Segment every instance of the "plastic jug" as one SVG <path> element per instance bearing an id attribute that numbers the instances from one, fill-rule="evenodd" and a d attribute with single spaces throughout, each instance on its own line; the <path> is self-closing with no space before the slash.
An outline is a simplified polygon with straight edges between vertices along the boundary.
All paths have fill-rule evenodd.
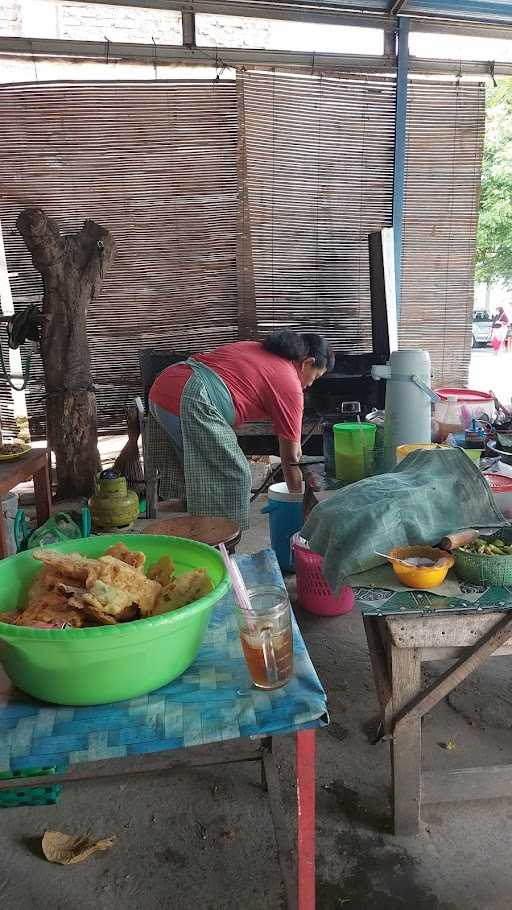
<path id="1" fill-rule="evenodd" d="M 261 512 L 269 515 L 270 535 L 272 548 L 275 552 L 281 570 L 288 572 L 293 571 L 293 565 L 290 542 L 293 535 L 302 528 L 304 521 L 303 493 L 290 493 L 286 483 L 278 483 L 270 486 L 268 493 L 268 502 Z"/>
<path id="2" fill-rule="evenodd" d="M 375 442 L 376 426 L 370 423 L 340 423 L 333 426 L 334 438 L 336 473 L 336 478 L 346 484 L 356 482 L 371 474 L 373 470 L 373 451 Z"/>
<path id="3" fill-rule="evenodd" d="M 396 463 L 396 450 L 401 445 L 419 443 L 431 443 L 431 404 L 440 400 L 438 395 L 431 388 L 431 361 L 428 351 L 411 349 L 395 351 L 391 355 L 387 365 L 373 365 L 372 370 L 373 379 L 387 379 L 386 391 L 383 462 L 383 471 L 391 471 Z"/>

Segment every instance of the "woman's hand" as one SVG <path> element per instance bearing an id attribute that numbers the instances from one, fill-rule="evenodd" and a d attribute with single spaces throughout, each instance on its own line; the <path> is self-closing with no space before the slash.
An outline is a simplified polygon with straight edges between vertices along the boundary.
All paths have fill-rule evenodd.
<path id="1" fill-rule="evenodd" d="M 302 473 L 299 467 L 295 466 L 302 456 L 300 442 L 298 443 L 279 437 L 279 446 L 282 469 L 289 491 L 293 493 L 301 493 L 303 488 Z"/>

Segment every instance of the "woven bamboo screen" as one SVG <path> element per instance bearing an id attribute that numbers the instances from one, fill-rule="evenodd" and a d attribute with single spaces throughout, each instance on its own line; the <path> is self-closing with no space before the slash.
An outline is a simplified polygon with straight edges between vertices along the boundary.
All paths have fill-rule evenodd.
<path id="1" fill-rule="evenodd" d="M 302 330 L 318 331 L 327 336 L 339 351 L 371 352 L 371 329 L 367 233 L 391 224 L 393 181 L 395 81 L 369 77 L 337 78 L 246 72 L 238 76 L 242 214 L 241 269 L 240 273 L 241 329 L 249 338 L 283 324 Z"/>
<path id="2" fill-rule="evenodd" d="M 436 385 L 466 384 L 471 350 L 471 326 L 474 301 L 474 261 L 480 190 L 481 165 L 485 125 L 485 93 L 483 84 L 413 80 L 409 87 L 407 118 L 407 142 L 401 302 L 399 333 L 400 347 L 418 347 L 430 350 Z"/>
<path id="3" fill-rule="evenodd" d="M 88 217 L 110 228 L 116 243 L 114 261 L 87 316 L 100 427 L 107 430 L 123 426 L 124 405 L 141 391 L 137 351 L 152 346 L 198 350 L 237 338 L 236 214 L 237 204 L 236 161 L 237 120 L 235 84 L 192 81 L 172 82 L 23 84 L 0 86 L 0 176 L 2 187 L 0 210 L 9 269 L 20 275 L 10 281 L 18 307 L 42 299 L 41 283 L 14 223 L 24 206 L 38 205 L 57 220 L 64 233 L 77 230 Z M 44 388 L 39 357 L 27 400 L 32 431 L 44 433 Z M 12 406 L 8 389 L 0 382 L 0 398 L 4 419 Z"/>
<path id="4" fill-rule="evenodd" d="M 245 72 L 233 83 L 174 82 L 21 84 L 0 86 L 0 209 L 9 268 L 20 276 L 11 280 L 18 307 L 41 299 L 41 284 L 14 223 L 22 207 L 38 204 L 58 220 L 63 231 L 75 231 L 88 216 L 110 227 L 116 239 L 116 258 L 89 313 L 89 331 L 101 429 L 122 427 L 124 404 L 140 391 L 137 351 L 150 347 L 198 350 L 241 337 L 255 337 L 282 323 L 327 334 L 338 350 L 357 353 L 371 350 L 367 233 L 391 223 L 393 172 L 395 85 L 390 77 L 321 77 Z M 478 85 L 414 80 L 410 86 L 400 345 L 424 347 L 432 352 L 437 382 L 465 380 L 469 357 L 474 248 L 484 123 L 484 90 Z M 36 381 L 29 389 L 28 404 L 33 432 L 44 433 L 44 392 L 40 364 L 36 364 Z M 0 403 L 4 420 L 11 406 L 9 391 L 0 381 Z"/>

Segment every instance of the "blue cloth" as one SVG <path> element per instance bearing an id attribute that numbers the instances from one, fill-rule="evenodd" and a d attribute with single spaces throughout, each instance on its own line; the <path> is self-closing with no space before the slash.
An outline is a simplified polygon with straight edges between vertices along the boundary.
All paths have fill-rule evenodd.
<path id="1" fill-rule="evenodd" d="M 183 437 L 181 425 L 181 420 L 179 416 L 173 414 L 161 406 L 150 400 L 149 403 L 149 411 L 161 426 L 169 437 L 176 452 L 180 458 L 183 463 Z"/>
<path id="2" fill-rule="evenodd" d="M 326 696 L 312 664 L 297 625 L 293 619 L 294 649 L 294 675 L 288 686 L 272 691 L 258 690 L 252 687 L 241 649 L 232 597 L 230 593 L 217 605 L 211 617 L 205 639 L 195 662 L 179 679 L 146 696 L 124 702 L 91 707 L 65 707 L 41 703 L 8 686 L 6 692 L 0 692 L 0 772 L 56 766 L 162 751 L 247 737 L 289 733 L 324 725 L 328 722 Z M 238 557 L 238 562 L 247 585 L 269 584 L 283 586 L 283 580 L 273 551 L 265 550 L 255 555 Z"/>

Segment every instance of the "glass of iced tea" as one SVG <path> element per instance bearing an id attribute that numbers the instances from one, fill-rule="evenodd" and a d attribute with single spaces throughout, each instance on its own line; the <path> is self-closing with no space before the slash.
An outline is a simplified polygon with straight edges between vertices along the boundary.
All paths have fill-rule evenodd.
<path id="1" fill-rule="evenodd" d="M 259 586 L 248 590 L 252 613 L 250 618 L 237 604 L 236 609 L 242 648 L 250 675 L 255 686 L 264 689 L 275 689 L 289 683 L 293 670 L 293 644 L 290 603 L 285 589 L 272 586 Z"/>

